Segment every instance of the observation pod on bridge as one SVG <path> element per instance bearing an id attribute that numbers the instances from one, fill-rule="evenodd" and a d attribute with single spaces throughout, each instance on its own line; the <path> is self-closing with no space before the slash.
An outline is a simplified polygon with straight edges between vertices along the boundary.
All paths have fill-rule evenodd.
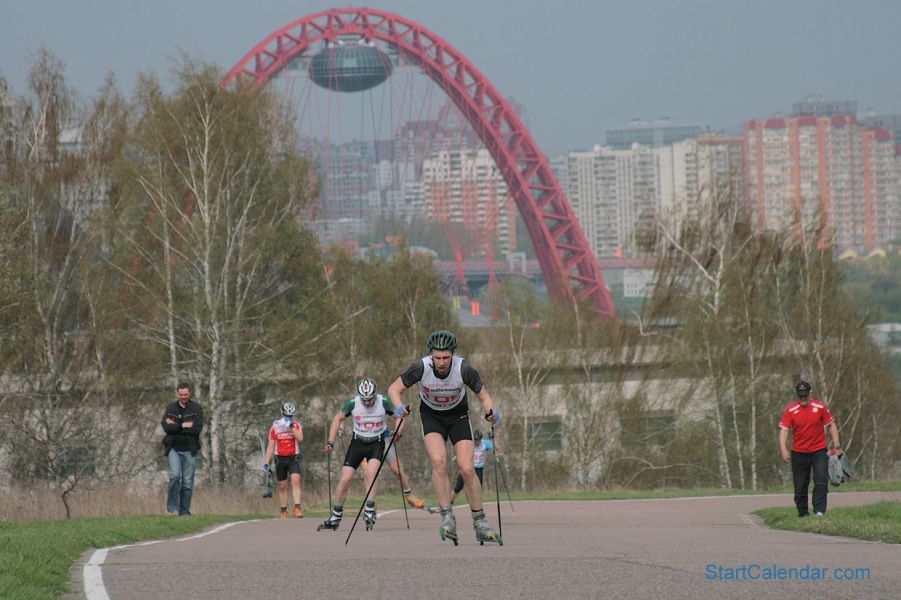
<path id="1" fill-rule="evenodd" d="M 371 89 L 385 82 L 392 72 L 392 65 L 390 57 L 374 45 L 361 39 L 330 43 L 315 54 L 310 64 L 309 73 L 311 80 L 320 87 L 337 92 L 359 92 Z"/>

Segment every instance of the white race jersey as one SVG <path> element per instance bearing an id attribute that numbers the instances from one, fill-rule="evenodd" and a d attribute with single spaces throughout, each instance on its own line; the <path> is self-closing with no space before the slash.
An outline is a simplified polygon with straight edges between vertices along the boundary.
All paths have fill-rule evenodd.
<path id="1" fill-rule="evenodd" d="M 431 356 L 422 357 L 424 369 L 420 383 L 419 396 L 421 401 L 430 408 L 437 411 L 446 411 L 456 407 L 466 401 L 465 397 L 466 393 L 461 370 L 463 358 L 456 356 L 452 358 L 452 362 L 448 376 L 442 380 L 435 375 Z"/>
<path id="2" fill-rule="evenodd" d="M 347 401 L 342 407 L 342 412 L 352 420 L 354 435 L 365 439 L 381 437 L 387 428 L 387 414 L 393 414 L 393 406 L 388 398 L 378 393 L 372 407 L 366 407 L 359 396 L 355 396 Z"/>

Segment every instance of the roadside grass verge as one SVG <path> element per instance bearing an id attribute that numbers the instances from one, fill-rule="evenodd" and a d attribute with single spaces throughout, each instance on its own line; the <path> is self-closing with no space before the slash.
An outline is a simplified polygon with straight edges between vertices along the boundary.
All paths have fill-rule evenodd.
<path id="1" fill-rule="evenodd" d="M 731 489 L 715 487 L 705 488 L 662 488 L 643 490 L 630 489 L 598 490 L 550 490 L 523 492 L 511 491 L 510 496 L 514 503 L 518 500 L 580 500 L 584 501 L 676 498 L 739 495 L 755 495 L 793 493 L 793 489 L 789 484 L 760 490 L 738 489 Z M 840 487 L 830 487 L 830 493 L 873 491 L 901 491 L 901 480 L 847 482 Z M 380 509 L 401 509 L 399 493 L 394 482 L 394 489 L 386 491 L 384 485 L 380 485 L 378 504 Z M 485 487 L 483 494 L 485 502 L 494 502 L 496 498 L 495 490 Z M 361 496 L 356 499 L 350 497 L 344 506 L 358 506 L 363 501 Z M 432 496 L 419 496 L 428 506 L 436 506 L 436 499 Z M 507 492 L 502 483 L 500 494 L 501 503 L 508 501 Z M 461 494 L 456 504 L 465 502 L 465 496 Z M 325 505 L 310 507 L 315 511 Z"/>
<path id="2" fill-rule="evenodd" d="M 798 518 L 795 508 L 767 508 L 754 512 L 764 519 L 768 526 L 779 529 L 848 537 L 873 541 L 901 544 L 901 502 L 883 501 L 871 505 L 830 508 L 823 517 L 812 516 L 805 518 Z"/>
<path id="3" fill-rule="evenodd" d="M 24 600 L 57 598 L 68 591 L 69 570 L 82 553 L 91 548 L 100 548 L 143 541 L 175 537 L 192 533 L 226 522 L 259 518 L 260 515 L 202 515 L 185 518 L 158 516 L 139 516 L 123 518 L 93 518 L 25 523 L 0 523 L 0 598 L 14 598 Z"/>

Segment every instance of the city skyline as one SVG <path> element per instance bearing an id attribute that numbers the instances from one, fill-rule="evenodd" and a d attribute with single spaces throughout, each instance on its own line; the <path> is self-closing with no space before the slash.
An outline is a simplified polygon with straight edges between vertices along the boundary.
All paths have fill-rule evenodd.
<path id="1" fill-rule="evenodd" d="M 869 1 L 849 7 L 841 2 L 804 0 L 784 5 L 769 0 L 752 4 L 710 1 L 603 3 L 569 1 L 556 4 L 528 1 L 517 4 L 518 12 L 511 12 L 509 3 L 467 1 L 444 3 L 386 0 L 373 6 L 415 20 L 449 42 L 474 63 L 505 96 L 511 96 L 525 106 L 533 137 L 548 156 L 603 143 L 607 130 L 625 128 L 632 119 L 654 121 L 668 116 L 674 123 L 694 124 L 738 134 L 746 120 L 791 112 L 792 104 L 813 93 L 829 99 L 857 101 L 861 111 L 870 109 L 881 114 L 901 113 L 901 82 L 890 76 L 897 47 L 896 23 L 901 22 L 901 3 Z M 92 96 L 109 70 L 115 73 L 124 91 L 129 94 L 141 69 L 165 77 L 180 51 L 227 69 L 269 33 L 305 15 L 336 6 L 333 2 L 290 3 L 263 0 L 253 7 L 233 0 L 212 1 L 137 3 L 97 0 L 85 6 L 59 0 L 8 5 L 0 29 L 0 75 L 8 80 L 15 93 L 24 93 L 28 58 L 44 45 L 66 62 L 68 82 L 83 96 Z"/>

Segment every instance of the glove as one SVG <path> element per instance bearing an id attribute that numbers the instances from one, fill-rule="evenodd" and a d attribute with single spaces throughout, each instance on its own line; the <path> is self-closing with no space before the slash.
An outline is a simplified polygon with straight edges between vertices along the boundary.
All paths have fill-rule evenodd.
<path id="1" fill-rule="evenodd" d="M 395 410 L 396 415 L 401 418 L 408 416 L 411 412 L 410 407 L 403 403 L 401 403 Z"/>
<path id="2" fill-rule="evenodd" d="M 501 414 L 499 410 L 492 408 L 489 412 L 485 414 L 485 419 L 492 423 L 492 424 L 497 425 L 501 418 Z"/>
<path id="3" fill-rule="evenodd" d="M 271 468 L 269 464 L 268 463 L 263 465 L 263 469 L 264 475 L 269 476 L 271 471 Z"/>
<path id="4" fill-rule="evenodd" d="M 334 449 L 335 445 L 335 443 L 331 441 L 327 441 L 323 448 L 324 453 L 329 453 Z"/>

